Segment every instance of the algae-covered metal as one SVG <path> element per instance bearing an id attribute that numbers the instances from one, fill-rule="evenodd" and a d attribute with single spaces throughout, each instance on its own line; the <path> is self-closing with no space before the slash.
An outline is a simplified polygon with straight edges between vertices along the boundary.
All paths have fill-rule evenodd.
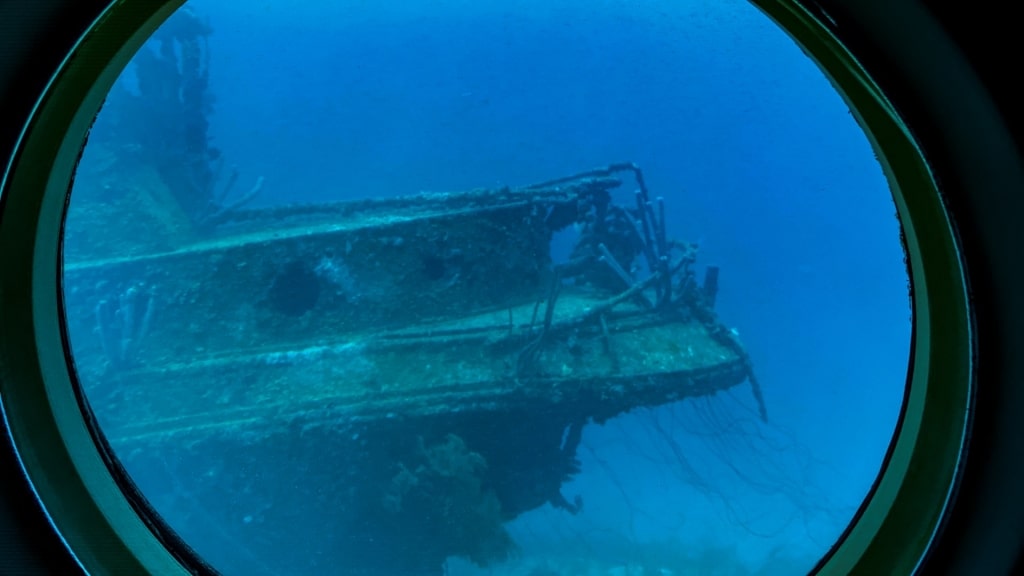
<path id="1" fill-rule="evenodd" d="M 223 540 L 229 536 L 203 532 L 232 514 L 210 504 L 227 491 L 261 495 L 260 523 L 287 541 L 289 520 L 301 510 L 319 512 L 324 535 L 352 574 L 439 569 L 446 556 L 461 555 L 483 564 L 505 557 L 513 546 L 501 524 L 546 502 L 574 514 L 583 503 L 562 495 L 562 484 L 577 471 L 575 453 L 583 426 L 635 409 L 715 393 L 748 381 L 764 411 L 746 351 L 712 311 L 718 275 L 712 267 L 702 282 L 695 275 L 696 246 L 668 238 L 663 199 L 650 199 L 641 171 L 631 164 L 621 164 L 533 186 L 252 210 L 219 215 L 217 230 L 172 248 L 103 259 L 80 249 L 64 268 L 67 316 L 78 370 L 107 439 L 129 470 L 158 471 L 144 481 L 180 499 L 169 505 L 201 510 L 177 530 Z M 550 255 L 553 236 L 572 226 L 578 233 L 569 258 L 555 263 Z M 636 181 L 637 190 L 626 202 L 614 201 L 626 175 Z M 187 491 L 177 484 L 181 467 L 202 471 Z M 407 554 L 389 553 L 396 539 L 405 541 L 417 533 Z M 298 471 L 302 484 L 288 483 L 282 467 Z"/>

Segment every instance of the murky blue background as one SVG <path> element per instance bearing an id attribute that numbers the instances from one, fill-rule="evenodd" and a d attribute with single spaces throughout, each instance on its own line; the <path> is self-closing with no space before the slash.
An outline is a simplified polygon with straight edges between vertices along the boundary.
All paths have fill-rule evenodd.
<path id="1" fill-rule="evenodd" d="M 722 271 L 717 310 L 748 347 L 763 386 L 771 423 L 758 422 L 747 385 L 718 397 L 632 414 L 586 430 L 579 454 L 584 472 L 562 491 L 582 495 L 587 507 L 578 517 L 546 508 L 521 516 L 510 528 L 527 558 L 596 557 L 627 572 L 644 555 L 688 556 L 701 574 L 791 573 L 809 569 L 846 526 L 878 472 L 899 411 L 908 361 L 910 309 L 897 220 L 885 179 L 864 134 L 821 72 L 766 16 L 742 1 L 488 1 L 373 2 L 193 0 L 190 4 L 215 30 L 210 38 L 213 142 L 240 171 L 242 186 L 264 176 L 261 204 L 342 199 L 533 183 L 620 161 L 634 161 L 643 168 L 653 195 L 665 196 L 671 236 L 702 242 L 698 265 L 719 265 Z M 455 559 L 446 569 L 452 574 L 507 572 L 479 570 Z"/>

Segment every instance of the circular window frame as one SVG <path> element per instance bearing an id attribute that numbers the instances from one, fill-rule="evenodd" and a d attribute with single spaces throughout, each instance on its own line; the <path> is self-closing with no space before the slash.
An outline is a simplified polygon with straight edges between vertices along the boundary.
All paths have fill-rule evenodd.
<path id="1" fill-rule="evenodd" d="M 23 466 L 37 494 L 70 549 L 89 573 L 187 574 L 202 566 L 201 561 L 163 526 L 97 442 L 69 366 L 69 354 L 60 316 L 60 235 L 70 184 L 85 136 L 111 85 L 140 46 L 183 1 L 153 2 L 126 0 L 110 4 L 60 67 L 32 114 L 4 180 L 0 257 L 7 271 L 0 280 L 0 313 L 6 333 L 22 336 L 0 348 L 0 368 L 4 416 Z M 789 0 L 752 0 L 814 59 L 846 100 L 871 141 L 888 176 L 904 231 L 909 269 L 913 279 L 913 348 L 903 411 L 882 472 L 849 529 L 818 566 L 820 574 L 911 573 L 924 556 L 941 523 L 955 486 L 973 398 L 973 358 L 972 319 L 957 239 L 922 151 L 887 99 L 841 42 L 830 18 Z"/>

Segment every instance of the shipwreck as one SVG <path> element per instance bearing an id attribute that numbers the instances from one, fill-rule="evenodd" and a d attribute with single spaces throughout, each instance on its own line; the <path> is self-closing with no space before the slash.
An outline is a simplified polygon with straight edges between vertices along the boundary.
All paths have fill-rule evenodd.
<path id="1" fill-rule="evenodd" d="M 255 209 L 222 200 L 202 218 L 189 218 L 157 185 L 126 187 L 115 202 L 82 202 L 71 210 L 64 274 L 66 315 L 75 367 L 106 443 L 158 512 L 216 566 L 254 574 L 276 572 L 301 560 L 345 574 L 440 574 L 446 557 L 463 556 L 481 565 L 501 561 L 515 548 L 503 524 L 545 504 L 575 515 L 586 504 L 562 488 L 579 470 L 575 455 L 583 428 L 635 409 L 671 403 L 747 384 L 765 417 L 763 399 L 747 353 L 735 333 L 715 316 L 718 268 L 696 269 L 698 246 L 669 237 L 664 198 L 650 196 L 639 167 L 624 163 L 530 186 Z M 551 241 L 563 231 L 576 231 L 568 258 L 552 259 Z M 151 233 L 125 249 L 133 225 L 145 226 Z"/>

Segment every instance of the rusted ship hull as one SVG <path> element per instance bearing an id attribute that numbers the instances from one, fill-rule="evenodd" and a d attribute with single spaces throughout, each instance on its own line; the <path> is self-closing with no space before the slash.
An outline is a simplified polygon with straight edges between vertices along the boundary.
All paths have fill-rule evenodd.
<path id="1" fill-rule="evenodd" d="M 156 509 L 178 511 L 173 527 L 195 540 L 220 543 L 204 553 L 259 571 L 276 562 L 221 526 L 256 526 L 295 553 L 317 554 L 327 540 L 336 554 L 330 561 L 336 573 L 428 573 L 453 554 L 484 564 L 503 558 L 512 548 L 502 523 L 547 503 L 575 514 L 583 504 L 562 493 L 562 485 L 577 472 L 575 453 L 583 427 L 632 410 L 719 392 L 749 380 L 760 397 L 746 351 L 712 311 L 718 270 L 701 284 L 694 277 L 695 247 L 667 238 L 663 203 L 650 200 L 638 168 L 624 164 L 530 187 L 242 212 L 229 219 L 216 235 L 164 252 L 68 262 L 64 277 L 68 325 L 78 370 L 108 443 L 146 494 L 162 494 Z M 568 261 L 552 262 L 550 246 L 554 233 L 575 225 L 580 236 Z M 640 188 L 628 207 L 612 202 L 620 171 L 634 173 Z M 288 528 L 298 517 L 318 519 L 321 539 L 314 545 Z M 390 551 L 403 537 L 410 548 L 400 555 Z"/>

